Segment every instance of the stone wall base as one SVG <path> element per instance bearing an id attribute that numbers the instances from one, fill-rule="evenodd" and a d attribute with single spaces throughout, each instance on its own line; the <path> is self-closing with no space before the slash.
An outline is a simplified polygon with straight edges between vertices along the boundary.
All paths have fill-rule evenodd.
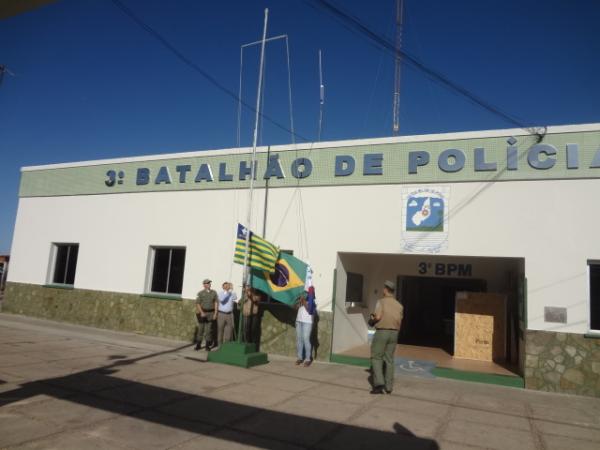
<path id="1" fill-rule="evenodd" d="M 67 289 L 11 282 L 7 284 L 2 308 L 5 312 L 114 330 L 132 332 L 192 342 L 196 331 L 195 302 L 188 299 L 176 300 L 155 298 L 132 294 L 76 289 Z M 295 330 L 294 326 L 296 311 L 282 304 L 275 303 L 261 305 L 261 338 L 260 351 L 289 356 L 295 356 Z M 319 344 L 317 348 L 317 359 L 328 361 L 331 347 L 332 317 L 331 312 L 321 312 L 313 338 Z"/>
<path id="2" fill-rule="evenodd" d="M 526 334 L 525 379 L 525 388 L 590 396 L 600 397 L 600 339 L 590 338 L 578 334 L 528 330 Z"/>
<path id="3" fill-rule="evenodd" d="M 174 300 L 158 299 L 139 295 L 76 289 L 65 289 L 28 284 L 9 282 L 6 287 L 2 311 L 12 313 L 109 329 L 132 332 L 192 342 L 196 331 L 195 308 L 193 299 Z M 587 338 L 578 334 L 528 330 L 525 337 L 525 388 L 600 397 L 600 339 Z M 261 305 L 261 351 L 269 353 L 296 357 L 295 310 L 277 302 Z M 320 311 L 312 337 L 316 359 L 329 361 L 333 326 L 332 313 Z"/>

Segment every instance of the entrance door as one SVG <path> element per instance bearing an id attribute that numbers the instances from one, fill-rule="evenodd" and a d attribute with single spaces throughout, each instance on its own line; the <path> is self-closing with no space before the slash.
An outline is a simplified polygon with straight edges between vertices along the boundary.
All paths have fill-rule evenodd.
<path id="1" fill-rule="evenodd" d="M 401 344 L 435 347 L 440 348 L 453 355 L 454 337 L 454 320 L 456 292 L 462 291 L 477 292 L 486 292 L 486 280 L 476 279 L 448 278 L 418 277 L 407 277 L 399 276 L 398 281 L 400 300 L 404 307 L 404 316 L 398 341 Z"/>

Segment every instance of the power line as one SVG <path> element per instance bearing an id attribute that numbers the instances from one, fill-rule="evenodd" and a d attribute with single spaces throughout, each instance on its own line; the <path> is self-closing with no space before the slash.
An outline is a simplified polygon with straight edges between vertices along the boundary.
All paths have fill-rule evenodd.
<path id="1" fill-rule="evenodd" d="M 536 128 L 525 125 L 522 121 L 494 106 L 463 87 L 452 81 L 441 73 L 427 66 L 422 62 L 404 50 L 397 49 L 394 43 L 389 41 L 386 37 L 377 33 L 361 22 L 359 18 L 351 14 L 344 11 L 327 0 L 303 0 L 310 6 L 318 10 L 323 10 L 338 19 L 344 26 L 352 31 L 357 32 L 365 36 L 377 46 L 384 49 L 396 57 L 400 57 L 417 69 L 443 86 L 465 97 L 475 104 L 502 118 L 506 121 L 533 134 L 538 136 L 538 140 L 542 139 L 545 132 L 539 132 Z"/>
<path id="2" fill-rule="evenodd" d="M 137 24 L 141 28 L 157 40 L 167 49 L 182 62 L 193 70 L 197 72 L 219 90 L 239 102 L 243 106 L 256 114 L 256 109 L 242 100 L 232 91 L 223 85 L 215 78 L 186 56 L 157 31 L 147 24 L 119 0 L 111 0 L 114 5 L 120 9 L 123 13 Z M 295 136 L 307 142 L 311 141 L 310 140 L 279 123 L 261 112 L 260 116 L 282 130 Z"/>
<path id="3" fill-rule="evenodd" d="M 5 65 L 0 65 L 0 84 L 1 86 L 4 76 L 4 74 L 7 73 L 12 76 L 15 76 L 15 74 L 8 69 Z"/>

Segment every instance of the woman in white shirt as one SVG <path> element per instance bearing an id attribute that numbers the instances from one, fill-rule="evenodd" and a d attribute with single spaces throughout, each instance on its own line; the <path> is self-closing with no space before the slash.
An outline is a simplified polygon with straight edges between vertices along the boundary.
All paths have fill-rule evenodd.
<path id="1" fill-rule="evenodd" d="M 297 348 L 297 358 L 296 365 L 300 365 L 302 364 L 307 368 L 312 362 L 312 349 L 310 340 L 311 332 L 312 332 L 313 318 L 309 311 L 309 305 L 306 297 L 302 296 L 299 301 L 298 310 L 296 320 Z"/>

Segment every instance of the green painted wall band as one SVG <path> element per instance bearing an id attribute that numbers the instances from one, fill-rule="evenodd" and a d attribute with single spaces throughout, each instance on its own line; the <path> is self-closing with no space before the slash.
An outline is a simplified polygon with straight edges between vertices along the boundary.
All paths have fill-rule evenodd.
<path id="1" fill-rule="evenodd" d="M 392 143 L 311 149 L 272 151 L 258 154 L 256 187 L 265 187 L 264 173 L 270 174 L 269 187 L 327 186 L 432 183 L 480 182 L 600 178 L 600 131 L 577 132 L 548 134 L 540 144 L 535 136 L 520 136 L 513 146 L 506 137 L 460 139 L 440 141 Z M 250 166 L 250 154 L 216 154 L 155 160 L 98 163 L 94 165 L 26 170 L 22 172 L 19 197 L 83 195 L 143 192 L 230 189 L 249 187 L 249 177 L 240 181 L 240 174 L 248 173 Z M 455 149 L 464 154 L 464 162 L 455 158 L 456 153 Z M 354 161 L 354 170 L 350 174 L 347 162 Z"/>

